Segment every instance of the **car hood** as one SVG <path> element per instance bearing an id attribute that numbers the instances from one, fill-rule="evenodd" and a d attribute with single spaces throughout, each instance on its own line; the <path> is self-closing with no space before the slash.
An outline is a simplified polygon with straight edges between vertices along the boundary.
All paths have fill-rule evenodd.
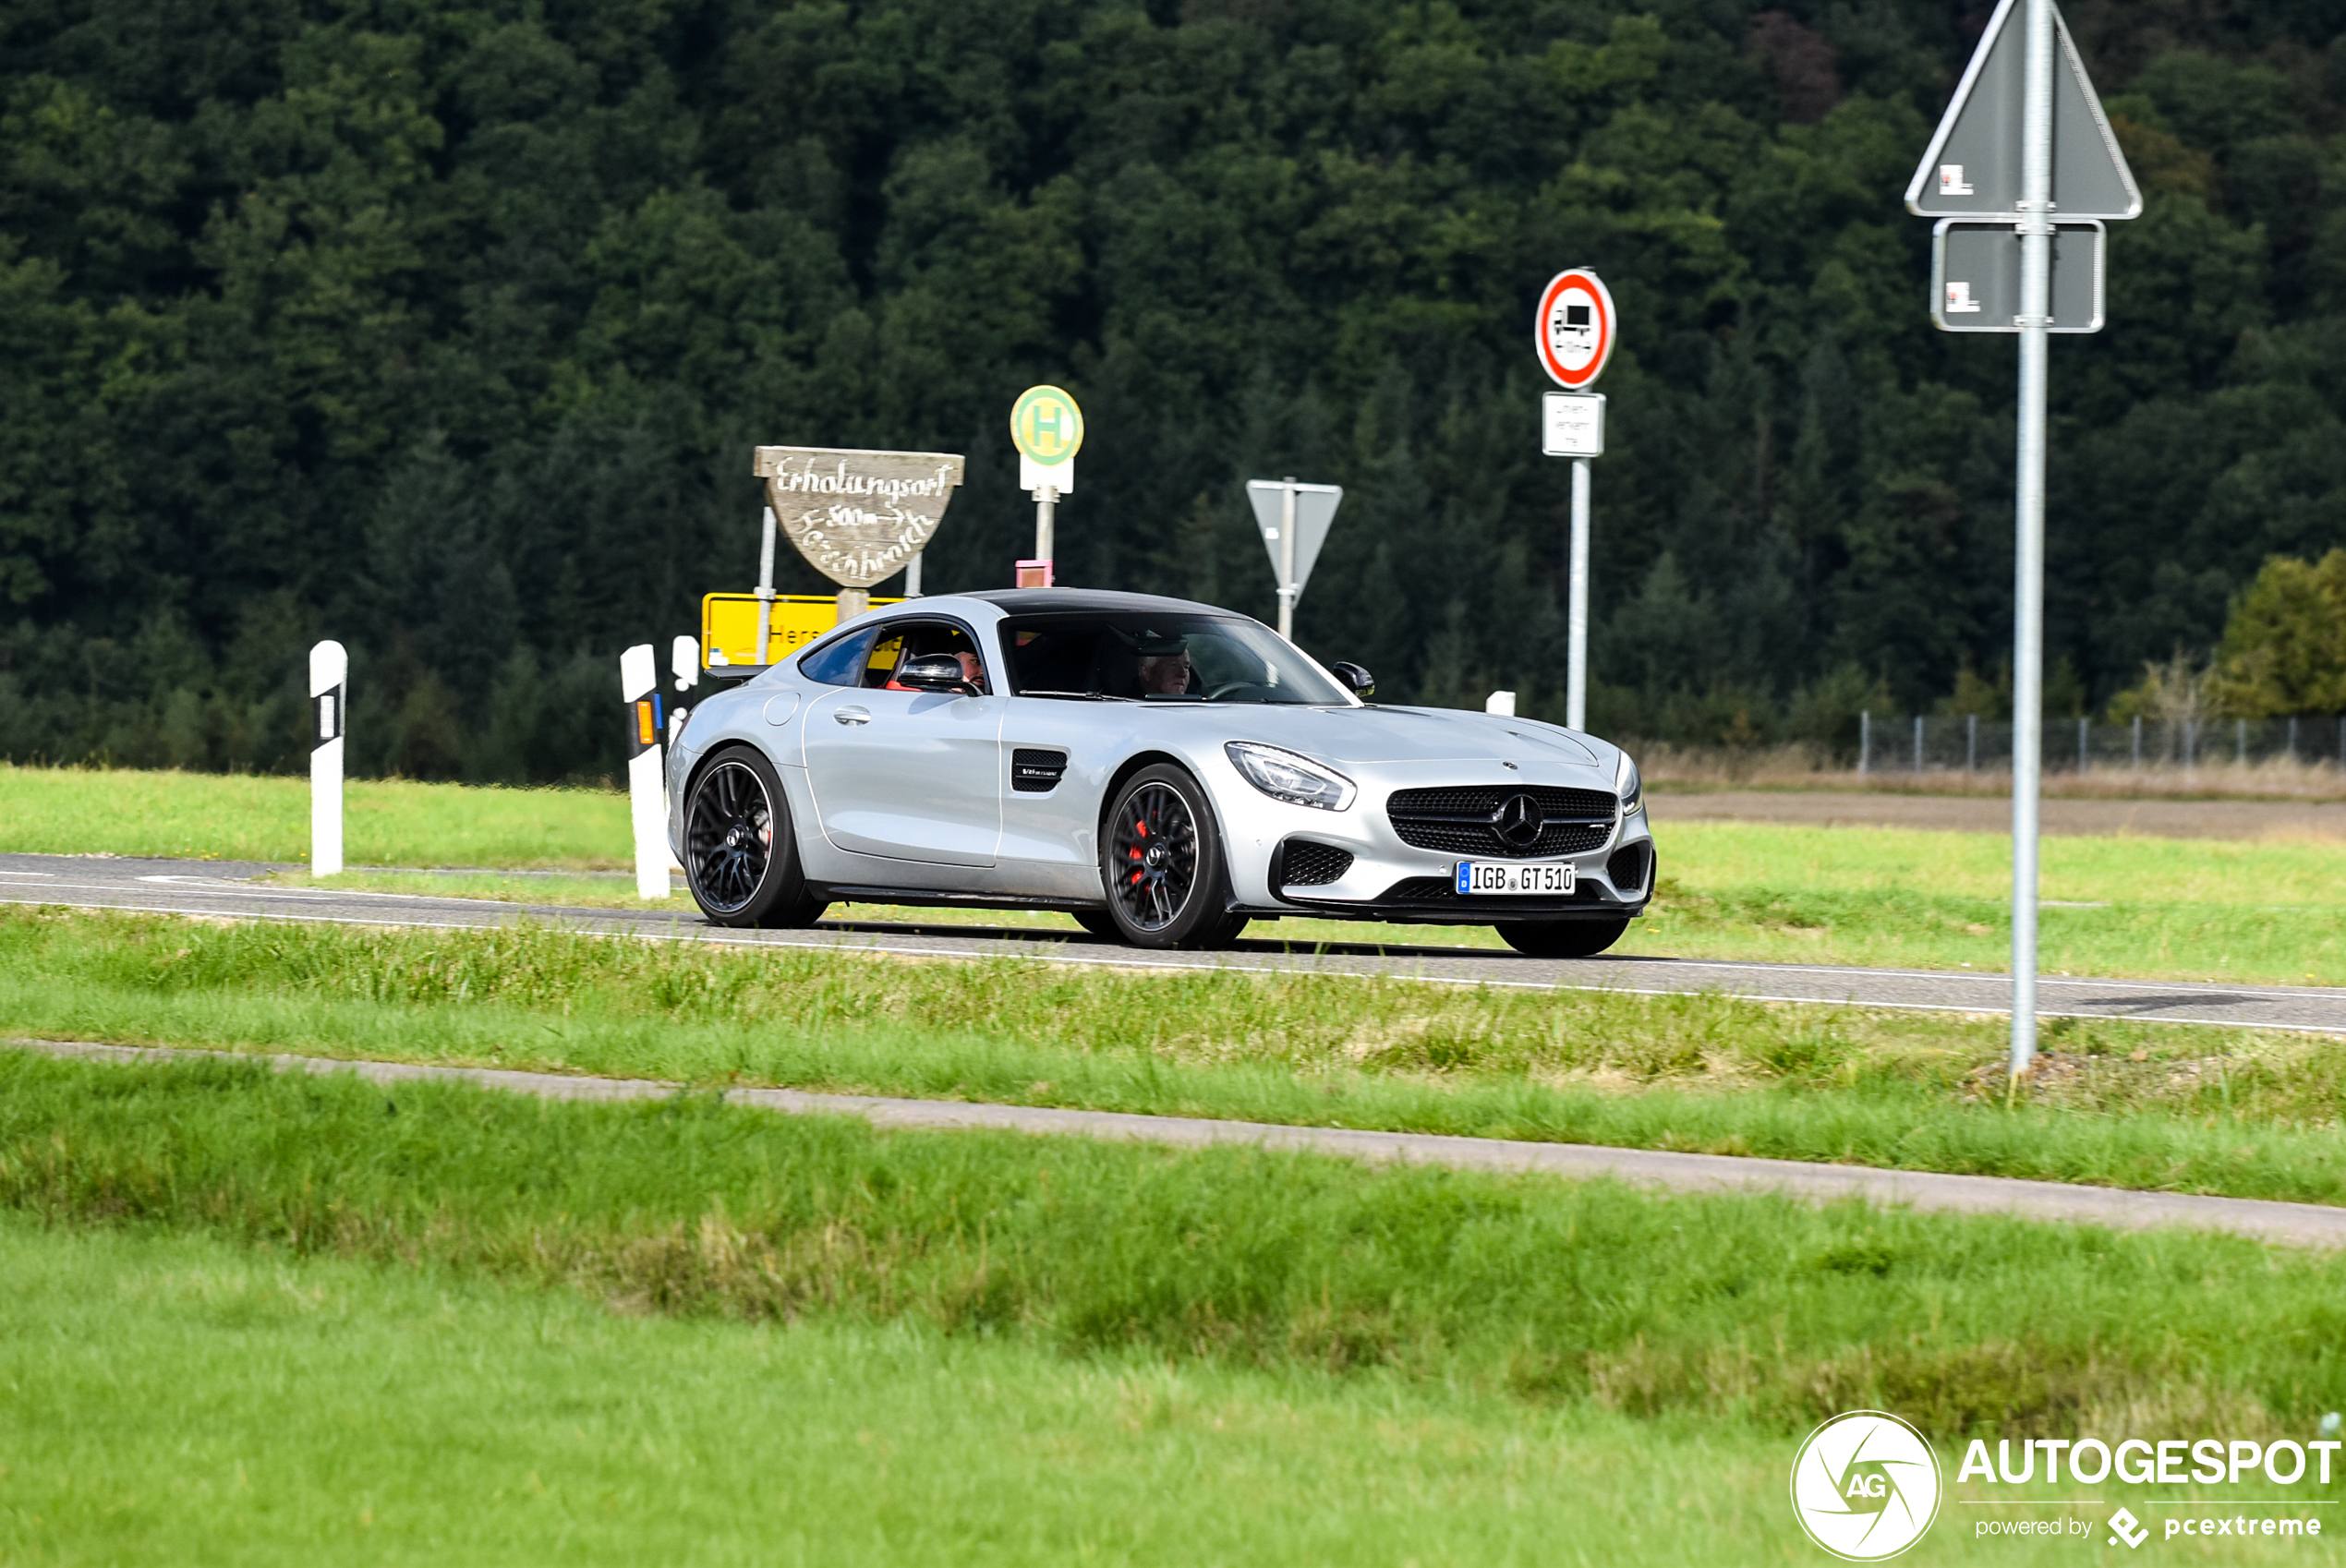
<path id="1" fill-rule="evenodd" d="M 1262 724 L 1234 726 L 1264 742 L 1325 758 L 1332 763 L 1363 765 L 1392 762 L 1542 761 L 1598 766 L 1613 750 L 1603 742 L 1540 722 L 1460 710 L 1371 706 L 1356 708 L 1265 708 Z"/>

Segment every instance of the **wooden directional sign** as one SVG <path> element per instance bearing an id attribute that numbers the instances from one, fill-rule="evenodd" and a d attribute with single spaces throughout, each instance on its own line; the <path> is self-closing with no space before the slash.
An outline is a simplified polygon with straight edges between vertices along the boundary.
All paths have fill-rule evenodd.
<path id="1" fill-rule="evenodd" d="M 2023 124 L 2026 79 L 2024 0 L 2001 0 L 1905 196 L 1910 211 L 1929 217 L 2016 218 L 2023 192 Z M 2057 6 L 2054 8 L 2052 203 L 2057 218 L 2122 220 L 2140 215 L 2143 200 Z"/>
<path id="2" fill-rule="evenodd" d="M 2022 297 L 2022 244 L 2016 226 L 2010 222 L 1942 220 L 1934 228 L 1931 316 L 1939 330 L 1953 332 L 2017 333 Z M 2049 332 L 2089 334 L 2103 326 L 2107 230 L 2099 221 L 2056 223 L 2051 246 Z"/>
<path id="3" fill-rule="evenodd" d="M 1616 322 L 1609 292 L 1592 271 L 1574 268 L 1557 275 L 1543 289 L 1535 320 L 1535 344 L 1543 369 L 1567 391 L 1583 391 L 1594 382 L 1606 365 L 1616 339 Z"/>

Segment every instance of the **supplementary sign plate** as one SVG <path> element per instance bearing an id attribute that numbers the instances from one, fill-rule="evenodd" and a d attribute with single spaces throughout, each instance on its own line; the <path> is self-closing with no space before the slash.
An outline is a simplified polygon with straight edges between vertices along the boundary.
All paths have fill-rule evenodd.
<path id="1" fill-rule="evenodd" d="M 1549 456 L 1592 457 L 1603 454 L 1605 398 L 1603 394 L 1551 392 L 1542 395 L 1542 453 Z"/>
<path id="2" fill-rule="evenodd" d="M 2016 333 L 2022 294 L 2021 242 L 2013 223 L 1990 221 L 1941 220 L 1933 229 L 1932 320 L 1941 330 L 1953 332 Z M 2051 332 L 2089 333 L 2103 326 L 2107 231 L 2100 222 L 2056 223 L 2051 250 L 2050 286 Z"/>

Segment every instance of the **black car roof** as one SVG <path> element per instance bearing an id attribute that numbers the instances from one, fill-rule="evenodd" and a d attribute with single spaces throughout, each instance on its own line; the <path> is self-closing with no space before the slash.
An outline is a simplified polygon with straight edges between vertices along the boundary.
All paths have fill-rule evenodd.
<path id="1" fill-rule="evenodd" d="M 1234 612 L 1206 604 L 1157 596 L 1111 591 L 1053 587 L 982 591 L 957 596 L 996 604 L 1007 615 L 1044 613 L 1177 611 L 1230 617 Z"/>

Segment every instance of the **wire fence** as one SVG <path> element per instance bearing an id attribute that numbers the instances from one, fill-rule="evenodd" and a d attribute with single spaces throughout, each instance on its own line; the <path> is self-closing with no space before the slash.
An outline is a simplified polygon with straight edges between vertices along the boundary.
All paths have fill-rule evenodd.
<path id="1" fill-rule="evenodd" d="M 2299 764 L 2329 764 L 2346 770 L 2346 715 L 2274 719 L 2110 723 L 2048 718 L 2041 729 L 2042 763 L 2047 771 L 2091 772 L 2100 770 L 2239 766 L 2284 761 Z M 1968 716 L 1879 716 L 1859 714 L 1858 773 L 2009 772 L 2013 725 Z"/>

